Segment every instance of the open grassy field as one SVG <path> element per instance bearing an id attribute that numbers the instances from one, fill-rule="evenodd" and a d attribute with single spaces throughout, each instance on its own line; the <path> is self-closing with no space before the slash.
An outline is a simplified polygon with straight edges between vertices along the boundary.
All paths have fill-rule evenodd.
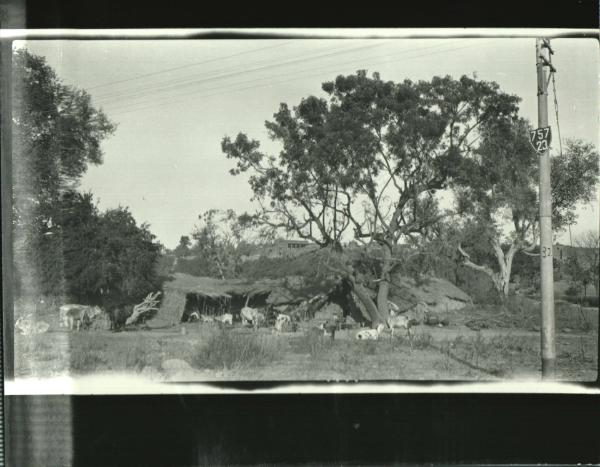
<path id="1" fill-rule="evenodd" d="M 540 335 L 535 329 L 538 324 L 532 314 L 515 308 L 508 310 L 470 307 L 463 310 L 449 312 L 450 327 L 414 326 L 410 338 L 402 330 L 392 339 L 388 331 L 384 332 L 378 341 L 357 341 L 354 337 L 356 331 L 346 330 L 338 332 L 333 340 L 309 332 L 310 323 L 303 323 L 298 332 L 278 335 L 266 328 L 255 330 L 243 327 L 238 322 L 232 327 L 193 323 L 158 329 L 121 332 L 95 331 L 68 332 L 52 323 L 49 332 L 35 336 L 15 336 L 16 377 L 95 374 L 107 372 L 136 374 L 158 380 L 201 381 L 252 380 L 315 380 L 340 381 L 371 380 L 502 380 L 540 377 Z M 596 379 L 598 364 L 598 309 L 577 310 L 558 306 L 557 311 L 557 377 L 566 381 L 591 381 Z M 480 329 L 474 330 L 464 324 L 480 319 Z"/>

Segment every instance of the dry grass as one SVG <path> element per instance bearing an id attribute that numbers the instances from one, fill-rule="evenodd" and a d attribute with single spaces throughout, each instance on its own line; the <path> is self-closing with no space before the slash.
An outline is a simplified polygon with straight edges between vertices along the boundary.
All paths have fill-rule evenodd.
<path id="1" fill-rule="evenodd" d="M 247 334 L 231 332 L 226 330 L 216 329 L 214 333 L 210 334 L 205 344 L 201 345 L 199 350 L 193 358 L 192 365 L 198 368 L 221 369 L 241 369 L 253 367 L 259 368 L 274 362 L 282 356 L 283 342 L 273 337 L 255 333 Z"/>
<path id="2" fill-rule="evenodd" d="M 384 332 L 378 341 L 357 341 L 352 331 L 340 331 L 334 340 L 314 333 L 304 332 L 276 335 L 265 329 L 253 330 L 236 326 L 224 329 L 207 324 L 192 323 L 161 330 L 114 333 L 103 331 L 85 331 L 79 332 L 53 331 L 37 336 L 16 336 L 17 375 L 26 376 L 70 371 L 74 374 L 89 374 L 107 371 L 137 373 L 150 368 L 161 372 L 161 363 L 169 359 L 183 359 L 202 371 L 207 379 L 253 380 L 260 379 L 354 380 L 375 379 L 476 379 L 534 377 L 540 372 L 539 334 L 510 329 L 475 332 L 452 325 L 448 328 L 413 327 L 412 336 L 397 335 L 391 340 L 389 332 Z M 588 380 L 595 377 L 597 366 L 597 335 L 592 333 L 557 335 L 557 369 L 563 379 Z"/>

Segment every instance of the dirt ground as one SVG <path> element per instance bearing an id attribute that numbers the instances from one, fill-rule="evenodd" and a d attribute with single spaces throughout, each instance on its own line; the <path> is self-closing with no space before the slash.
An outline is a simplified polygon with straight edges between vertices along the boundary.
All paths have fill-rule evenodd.
<path id="1" fill-rule="evenodd" d="M 296 380 L 319 381 L 412 380 L 507 380 L 541 378 L 540 332 L 514 328 L 489 328 L 476 331 L 457 323 L 442 327 L 420 325 L 412 328 L 410 337 L 403 331 L 398 331 L 393 339 L 386 330 L 377 341 L 359 341 L 354 338 L 355 330 L 339 331 L 333 340 L 307 332 L 307 323 L 296 333 L 274 334 L 271 329 L 262 328 L 258 330 L 243 328 L 240 323 L 223 329 L 211 324 L 190 323 L 168 328 L 122 332 L 98 331 L 69 332 L 52 323 L 49 331 L 38 336 L 15 336 L 16 377 L 45 377 L 68 374 L 73 375 L 126 372 L 158 380 L 195 381 L 283 381 Z M 564 381 L 592 381 L 596 379 L 598 364 L 598 336 L 596 327 L 586 331 L 568 329 L 557 333 L 557 378 Z"/>

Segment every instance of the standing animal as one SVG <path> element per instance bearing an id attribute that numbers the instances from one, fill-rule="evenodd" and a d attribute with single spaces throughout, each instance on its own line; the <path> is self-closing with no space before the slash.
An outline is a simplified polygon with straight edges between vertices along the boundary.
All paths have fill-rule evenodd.
<path id="1" fill-rule="evenodd" d="M 265 320 L 266 326 L 274 326 L 276 323 L 277 318 L 279 314 L 272 304 L 270 304 L 266 307 L 265 312 Z"/>
<path id="2" fill-rule="evenodd" d="M 290 316 L 286 314 L 279 314 L 276 319 L 275 324 L 274 326 L 277 333 L 279 333 L 283 331 L 284 327 L 289 326 L 291 327 L 292 323 L 292 320 Z"/>
<path id="3" fill-rule="evenodd" d="M 118 331 L 122 329 L 126 324 L 127 318 L 132 314 L 133 310 L 133 306 L 127 305 L 115 305 L 108 309 L 107 313 L 110 321 L 110 330 L 114 331 Z"/>
<path id="4" fill-rule="evenodd" d="M 394 317 L 398 315 L 400 312 L 400 308 L 393 302 L 388 300 L 388 304 L 389 312 L 390 316 Z"/>
<path id="5" fill-rule="evenodd" d="M 403 315 L 398 316 L 390 316 L 387 321 L 389 327 L 391 331 L 391 336 L 393 339 L 394 333 L 394 328 L 402 328 L 406 329 L 408 335 L 410 338 L 410 321 L 408 317 Z"/>
<path id="6" fill-rule="evenodd" d="M 338 322 L 333 322 L 325 321 L 318 326 L 319 329 L 323 330 L 323 335 L 326 337 L 330 337 L 334 341 L 336 329 L 337 331 L 339 326 Z"/>
<path id="7" fill-rule="evenodd" d="M 189 314 L 187 321 L 190 322 L 195 322 L 200 320 L 200 315 L 198 311 L 194 311 Z"/>
<path id="8" fill-rule="evenodd" d="M 219 321 L 223 324 L 233 325 L 233 315 L 230 313 L 226 313 L 216 318 Z"/>
<path id="9" fill-rule="evenodd" d="M 240 314 L 242 319 L 242 323 L 245 325 L 251 322 L 255 329 L 265 320 L 265 316 L 257 310 L 253 308 L 245 306 L 241 310 Z"/>
<path id="10" fill-rule="evenodd" d="M 361 340 L 378 340 L 380 334 L 385 327 L 383 324 L 379 324 L 375 329 L 365 329 L 358 331 L 356 335 L 356 339 Z"/>
<path id="11" fill-rule="evenodd" d="M 92 306 L 73 304 L 67 304 L 60 307 L 59 314 L 60 323 L 61 327 L 68 327 L 71 331 L 76 327 L 78 332 L 82 326 L 87 327 L 96 317 L 102 313 L 102 309 L 97 306 Z"/>
<path id="12" fill-rule="evenodd" d="M 216 319 L 211 316 L 210 316 L 202 314 L 200 316 L 201 321 L 204 323 L 214 323 L 215 320 Z"/>

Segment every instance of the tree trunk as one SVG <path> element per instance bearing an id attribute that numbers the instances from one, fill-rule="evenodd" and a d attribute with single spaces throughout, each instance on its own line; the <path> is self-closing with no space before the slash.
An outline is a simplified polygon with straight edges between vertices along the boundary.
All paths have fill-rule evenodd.
<path id="1" fill-rule="evenodd" d="M 372 326 L 374 327 L 382 321 L 379 315 L 378 309 L 374 302 L 371 298 L 368 290 L 363 286 L 352 279 L 353 286 L 354 292 L 364 305 L 368 312 L 371 320 Z"/>
<path id="2" fill-rule="evenodd" d="M 385 319 L 383 319 L 376 304 L 372 298 L 369 289 L 360 283 L 357 279 L 355 274 L 356 274 L 352 266 L 347 266 L 342 269 L 333 267 L 329 265 L 325 265 L 329 270 L 338 274 L 342 278 L 346 279 L 351 283 L 353 291 L 356 296 L 365 307 L 372 325 L 375 326 L 380 323 L 385 323 Z M 335 248 L 332 250 L 342 259 L 341 263 L 348 264 L 348 258 L 344 255 L 343 251 L 339 251 Z"/>
<path id="3" fill-rule="evenodd" d="M 388 302 L 389 291 L 390 287 L 392 263 L 392 250 L 390 246 L 386 244 L 382 245 L 383 250 L 382 269 L 377 296 L 377 306 L 378 312 L 377 321 L 373 323 L 375 326 L 380 323 L 385 323 L 389 315 Z"/>
<path id="4" fill-rule="evenodd" d="M 464 252 L 459 245 L 459 251 L 463 256 L 463 264 L 473 269 L 483 272 L 491 278 L 495 288 L 501 295 L 504 299 L 508 296 L 510 288 L 510 280 L 513 260 L 515 253 L 519 250 L 518 243 L 514 242 L 511 245 L 507 253 L 505 254 L 498 241 L 494 239 L 492 243 L 500 271 L 501 272 L 496 272 L 489 267 L 475 264 L 470 260 L 469 255 Z"/>
<path id="5" fill-rule="evenodd" d="M 500 271 L 498 275 L 498 281 L 497 288 L 502 294 L 504 298 L 508 297 L 510 289 L 510 279 L 511 275 L 513 258 L 518 248 L 516 242 L 512 243 L 508 251 L 505 254 L 498 241 L 494 241 L 493 244 Z"/>

